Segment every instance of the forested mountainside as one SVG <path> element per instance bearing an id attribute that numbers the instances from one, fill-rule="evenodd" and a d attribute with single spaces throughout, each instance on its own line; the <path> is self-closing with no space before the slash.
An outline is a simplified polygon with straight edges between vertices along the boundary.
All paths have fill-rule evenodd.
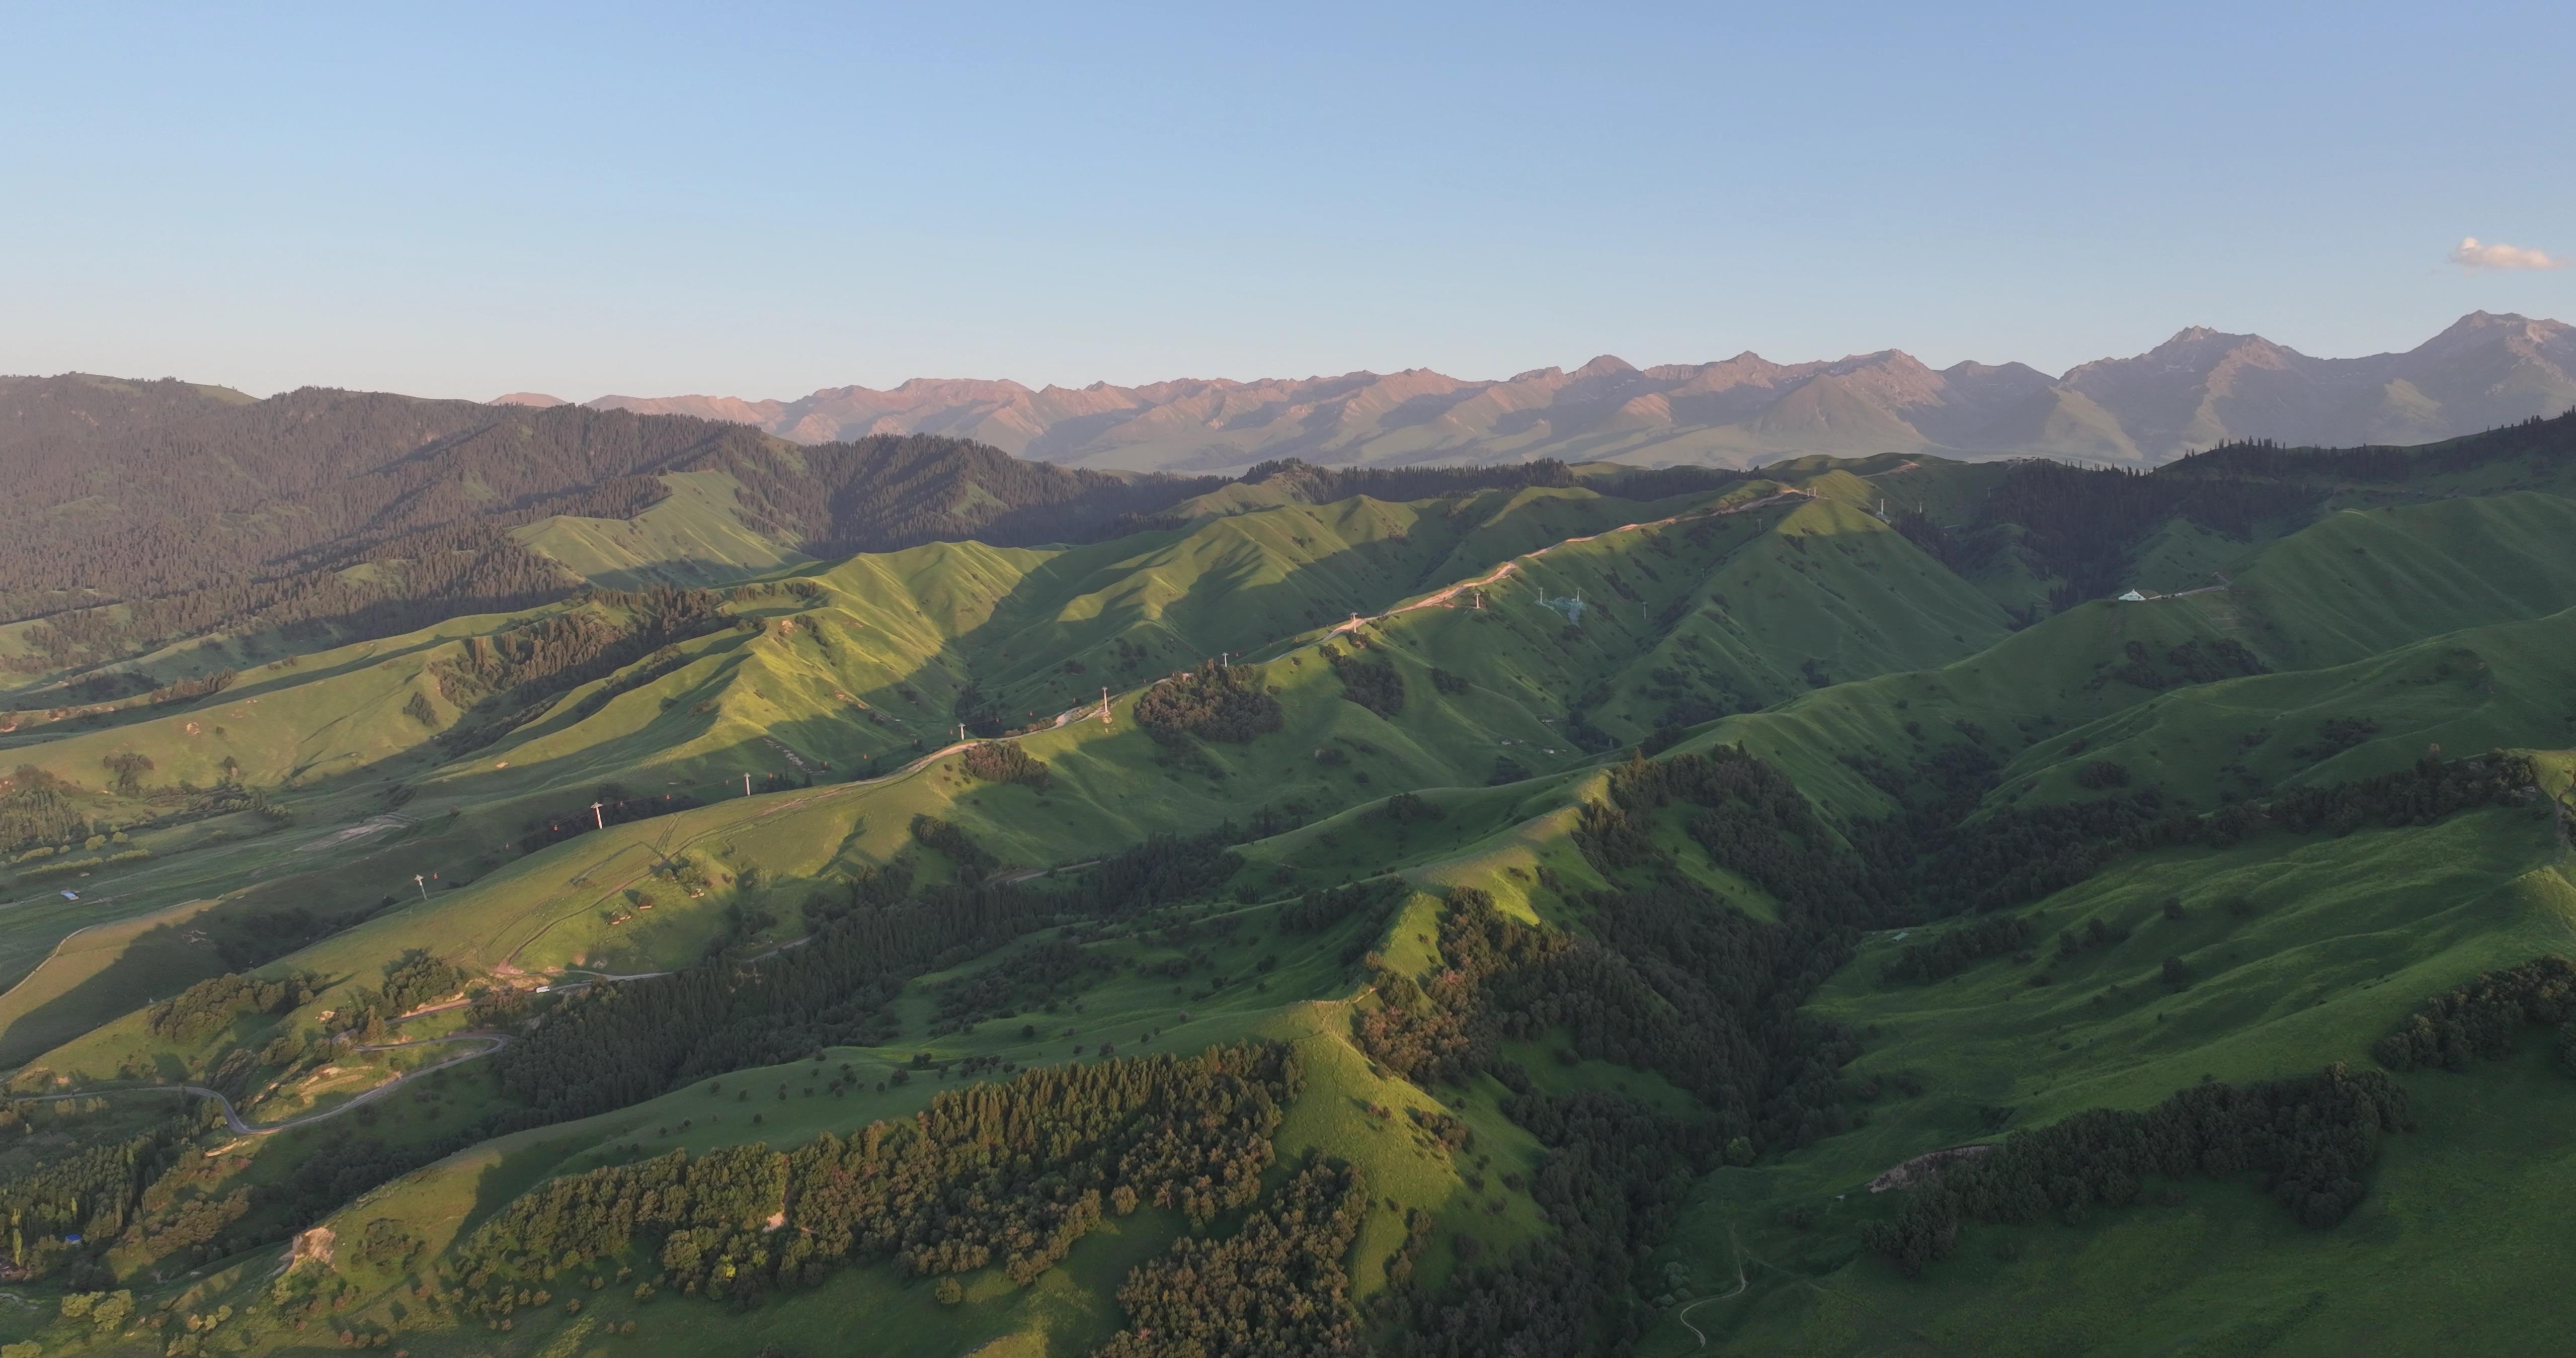
<path id="1" fill-rule="evenodd" d="M 665 496 L 664 473 L 709 469 L 733 477 L 742 516 L 801 548 L 842 553 L 982 532 L 1004 542 L 1055 539 L 1210 488 L 1207 484 L 1137 482 L 1022 463 L 989 449 L 950 440 L 887 437 L 799 450 L 737 426 L 562 408 L 540 411 L 309 388 L 260 402 L 175 382 L 132 383 L 79 377 L 15 380 L 1 392 L 0 463 L 13 486 L 0 561 L 0 618 L 46 620 L 29 634 L 22 669 L 108 658 L 219 628 L 303 625 L 374 636 L 463 613 L 520 607 L 562 594 L 574 581 L 509 538 L 506 529 L 556 514 L 628 519 Z"/>
<path id="2" fill-rule="evenodd" d="M 2576 795 L 2576 416 L 2410 449 L 2228 445 L 2147 473 L 1897 455 L 1646 473 L 1548 464 L 1467 472 L 1266 466 L 1239 481 L 1095 483 L 939 439 L 841 445 L 901 502 L 972 521 L 914 542 L 813 451 L 694 421 L 514 407 L 447 434 L 388 402 L 420 446 L 342 477 L 415 476 L 330 544 L 476 525 L 464 486 L 533 510 L 505 539 L 562 574 L 536 604 L 315 641 L 228 670 L 120 665 L 153 691 L 14 711 L 0 725 L 1 1202 L 9 1212 L 0 1354 L 726 1354 L 1347 1355 L 2012 1354 L 2501 1350 L 2558 1280 L 2550 1233 L 2576 1203 L 2576 904 L 2566 814 Z M 618 589 L 548 553 L 608 544 L 632 579 L 705 579 Z M 778 536 L 712 531 L 706 485 L 733 487 Z M 655 498 L 578 502 L 590 448 Z M 255 411 L 220 392 L 143 386 L 134 402 Z M 132 441 L 167 415 L 101 409 L 99 438 Z M 1039 537 L 993 527 L 1055 506 L 1083 529 Z"/>
<path id="3" fill-rule="evenodd" d="M 1021 461 L 979 444 L 932 436 L 886 436 L 800 448 L 732 424 L 561 407 L 539 410 L 308 388 L 264 401 L 190 384 L 70 377 L 0 381 L 0 470 L 14 489 L 0 524 L 0 622 L 24 622 L 0 662 L 22 674 L 51 674 L 116 660 L 217 631 L 250 635 L 288 630 L 301 645 L 388 635 L 456 616 L 526 607 L 563 596 L 581 581 L 510 530 L 560 517 L 630 520 L 666 498 L 673 472 L 720 476 L 732 526 L 796 554 L 825 557 L 968 537 L 1000 545 L 1083 539 L 1144 522 L 1233 483 L 1215 478 L 1118 477 Z M 1282 466 L 1259 468 L 1245 482 L 1283 481 L 1270 500 L 1341 498 L 1373 485 L 1401 497 L 1464 484 L 1569 484 L 1564 467 L 1545 464 L 1477 473 L 1416 472 L 1380 478 Z"/>
<path id="4" fill-rule="evenodd" d="M 2313 445 L 2424 443 L 2576 406 L 2576 329 L 2557 321 L 2475 311 L 2410 351 L 2321 360 L 2257 336 L 2189 327 L 2143 354 L 2084 363 L 2055 378 L 2022 363 L 1959 362 L 1937 370 L 1893 348 L 1826 361 L 1774 362 L 1749 352 L 1716 362 L 1636 366 L 1606 354 L 1571 370 L 1543 367 L 1498 380 L 1459 379 L 1426 369 L 1245 381 L 1205 379 L 1033 389 L 1013 381 L 911 380 L 889 390 L 830 387 L 793 400 L 603 396 L 590 405 L 738 421 L 807 443 L 895 429 L 975 438 L 1027 457 L 1069 465 L 1221 473 L 1277 457 L 1386 466 L 1535 459 L 1738 466 L 1784 456 L 1932 452 L 1958 456 L 2049 456 L 2147 466 L 2231 440 L 2258 439 Z"/>

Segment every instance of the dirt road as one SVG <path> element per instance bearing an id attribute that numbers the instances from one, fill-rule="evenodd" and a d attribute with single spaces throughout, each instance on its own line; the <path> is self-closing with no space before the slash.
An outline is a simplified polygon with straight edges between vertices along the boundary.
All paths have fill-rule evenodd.
<path id="1" fill-rule="evenodd" d="M 388 1095 L 410 1081 L 440 1070 L 489 1055 L 508 1045 L 511 1039 L 503 1034 L 488 1032 L 462 1032 L 442 1037 L 357 1047 L 353 1050 L 376 1051 L 468 1040 L 489 1044 L 478 1049 L 408 1072 L 330 1109 L 271 1124 L 252 1124 L 243 1120 L 227 1096 L 209 1087 L 191 1084 L 127 1086 L 31 1097 L 22 1101 L 59 1101 L 139 1092 L 172 1093 L 213 1100 L 218 1105 L 231 1131 L 238 1135 L 263 1136 L 335 1117 Z"/>

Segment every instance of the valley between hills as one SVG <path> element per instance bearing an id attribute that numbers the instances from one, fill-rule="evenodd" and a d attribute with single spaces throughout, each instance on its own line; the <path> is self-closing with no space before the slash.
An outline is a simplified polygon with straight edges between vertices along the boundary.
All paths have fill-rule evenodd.
<path id="1" fill-rule="evenodd" d="M 32 494 L 0 511 L 0 1068 L 0 1197 L 9 1217 L 0 1354 L 826 1355 L 2161 1354 L 2490 1351 L 2527 1343 L 2562 1290 L 2556 1226 L 2576 1202 L 2576 893 L 2567 830 L 2576 743 L 2576 415 L 2406 446 L 2222 445 L 2139 472 L 1910 450 L 1722 468 L 1581 461 L 1109 475 L 915 430 L 813 442 L 683 415 L 18 378 L 0 447 Z"/>

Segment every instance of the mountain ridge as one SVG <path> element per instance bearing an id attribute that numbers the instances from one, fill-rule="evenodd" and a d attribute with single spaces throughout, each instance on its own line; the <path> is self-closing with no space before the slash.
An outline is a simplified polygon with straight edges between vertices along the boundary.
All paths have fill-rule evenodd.
<path id="1" fill-rule="evenodd" d="M 1227 473 L 1282 456 L 1356 466 L 1558 459 L 1743 466 L 1809 453 L 2043 455 L 2149 466 L 2236 438 L 2325 447 L 2433 441 L 2576 407 L 2576 326 L 2509 313 L 2472 312 L 2409 351 L 2320 359 L 2258 336 L 2190 325 L 2139 356 L 2091 360 L 2054 377 L 2024 363 L 1963 361 L 1937 370 L 1897 348 L 1786 364 L 1747 351 L 1709 363 L 1639 366 L 1605 353 L 1572 370 L 1540 366 L 1500 380 L 1460 379 L 1425 368 L 1267 379 L 1185 378 L 1136 385 L 1032 386 L 1008 379 L 913 378 L 887 389 L 839 385 L 788 400 L 709 395 L 595 397 L 586 406 L 730 421 L 809 445 L 879 434 L 929 433 L 974 439 L 1027 459 L 1100 469 Z"/>

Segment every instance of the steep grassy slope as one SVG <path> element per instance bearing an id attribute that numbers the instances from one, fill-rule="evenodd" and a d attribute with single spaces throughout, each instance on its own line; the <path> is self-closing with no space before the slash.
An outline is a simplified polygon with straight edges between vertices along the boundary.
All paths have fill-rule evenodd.
<path id="1" fill-rule="evenodd" d="M 522 546 L 550 558 L 584 580 L 613 588 L 636 589 L 658 584 L 700 588 L 764 574 L 808 559 L 793 544 L 754 530 L 738 482 L 722 472 L 673 472 L 658 478 L 668 492 L 664 499 L 627 519 L 555 515 L 514 529 L 512 536 Z"/>

